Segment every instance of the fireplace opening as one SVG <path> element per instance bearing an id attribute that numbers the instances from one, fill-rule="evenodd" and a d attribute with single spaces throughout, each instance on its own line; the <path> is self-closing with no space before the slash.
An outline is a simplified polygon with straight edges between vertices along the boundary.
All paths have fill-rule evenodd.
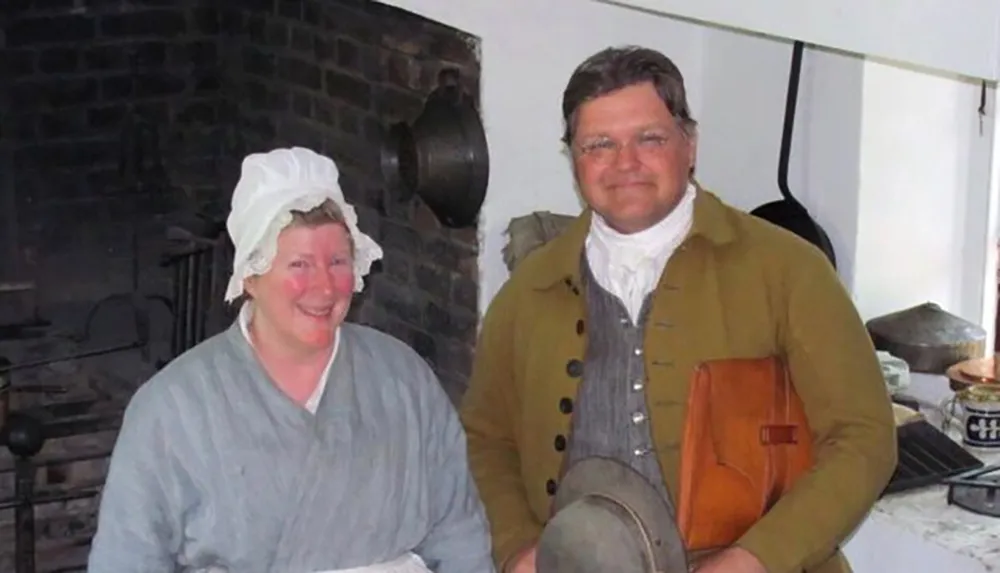
<path id="1" fill-rule="evenodd" d="M 100 491 L 122 411 L 135 388 L 175 355 L 229 325 L 235 310 L 221 304 L 232 251 L 223 224 L 243 156 L 281 146 L 304 145 L 333 157 L 341 171 L 341 187 L 358 212 L 360 228 L 379 242 L 385 252 L 349 317 L 399 337 L 429 361 L 452 399 L 459 398 L 469 375 L 478 315 L 477 228 L 446 229 L 418 199 L 402 202 L 386 192 L 379 156 L 386 126 L 416 118 L 443 68 L 458 70 L 468 94 L 479 94 L 478 40 L 470 34 L 370 0 L 236 0 L 223 4 L 207 0 L 38 1 L 8 0 L 0 8 L 0 40 L 4 55 L 0 79 L 0 420 L 26 413 L 41 422 L 45 440 L 37 454 L 22 462 L 0 447 L 0 571 L 83 571 Z"/>

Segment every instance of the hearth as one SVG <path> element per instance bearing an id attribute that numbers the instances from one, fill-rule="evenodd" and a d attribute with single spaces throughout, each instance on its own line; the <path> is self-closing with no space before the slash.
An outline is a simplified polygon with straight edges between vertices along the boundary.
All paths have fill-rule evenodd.
<path id="1" fill-rule="evenodd" d="M 476 38 L 418 16 L 368 0 L 236 0 L 224 4 L 203 0 L 42 1 L 8 0 L 0 4 L 4 65 L 0 70 L 0 283 L 0 325 L 0 355 L 19 367 L 7 374 L 13 386 L 43 386 L 33 391 L 11 393 L 12 410 L 38 416 L 47 428 L 45 445 L 21 473 L 34 475 L 37 571 L 80 571 L 93 530 L 98 492 L 122 410 L 134 390 L 166 361 L 229 325 L 235 309 L 221 303 L 232 255 L 223 224 L 242 156 L 278 146 L 304 145 L 331 155 L 341 168 L 344 192 L 357 209 L 362 230 L 380 242 L 386 254 L 354 306 L 351 318 L 389 332 L 413 346 L 433 366 L 451 396 L 460 396 L 470 370 L 478 313 L 477 228 L 444 229 L 421 202 L 400 203 L 385 193 L 379 155 L 386 125 L 415 118 L 443 68 L 458 70 L 465 92 L 478 95 L 479 69 Z M 14 520 L 11 508 L 0 509 L 0 571 L 13 570 Z M 14 498 L 15 459 L 0 448 L 0 500 Z M 79 492 L 81 499 L 44 502 L 43 497 Z"/>
<path id="2" fill-rule="evenodd" d="M 97 498 L 124 409 L 137 381 L 117 378 L 96 368 L 93 359 L 116 350 L 111 348 L 88 352 L 75 351 L 77 341 L 47 336 L 30 339 L 0 341 L 0 418 L 3 422 L 0 456 L 0 542 L 5 550 L 0 553 L 0 571 L 23 572 L 77 570 L 83 565 L 96 518 Z M 6 357 L 19 352 L 16 362 Z M 36 568 L 36 559 L 44 566 Z M 39 356 L 55 356 L 49 360 Z"/>

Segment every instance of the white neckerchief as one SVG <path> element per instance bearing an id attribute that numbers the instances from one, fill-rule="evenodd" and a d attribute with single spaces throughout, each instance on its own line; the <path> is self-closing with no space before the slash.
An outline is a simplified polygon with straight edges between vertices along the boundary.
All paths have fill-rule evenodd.
<path id="1" fill-rule="evenodd" d="M 338 326 L 334 336 L 334 346 L 329 360 L 324 370 L 320 376 L 318 383 L 310 396 L 304 404 L 304 408 L 311 413 L 315 414 L 326 387 L 328 377 L 339 348 L 340 336 L 340 327 Z M 252 347 L 253 343 L 250 335 L 249 328 L 252 312 L 251 302 L 247 301 L 241 308 L 238 319 L 241 330 L 247 341 Z"/>
<path id="2" fill-rule="evenodd" d="M 585 243 L 585 251 L 592 275 L 600 286 L 621 300 L 634 324 L 638 323 L 640 310 L 646 297 L 655 287 L 669 259 L 690 231 L 693 221 L 696 187 L 690 183 L 682 199 L 670 214 L 651 228 L 632 234 L 623 234 L 611 228 L 603 218 L 595 213 Z"/>

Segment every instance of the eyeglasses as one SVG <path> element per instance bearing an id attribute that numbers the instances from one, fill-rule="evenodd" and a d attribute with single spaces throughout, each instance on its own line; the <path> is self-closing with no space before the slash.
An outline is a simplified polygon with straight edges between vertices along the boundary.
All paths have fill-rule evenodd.
<path id="1" fill-rule="evenodd" d="M 640 133 L 636 136 L 625 140 L 616 140 L 609 137 L 603 136 L 583 140 L 573 146 L 578 156 L 597 161 L 609 161 L 617 158 L 624 149 L 629 148 L 638 152 L 655 151 L 663 149 L 676 137 L 681 134 L 676 133 L 672 134 L 663 130 L 654 130 Z"/>

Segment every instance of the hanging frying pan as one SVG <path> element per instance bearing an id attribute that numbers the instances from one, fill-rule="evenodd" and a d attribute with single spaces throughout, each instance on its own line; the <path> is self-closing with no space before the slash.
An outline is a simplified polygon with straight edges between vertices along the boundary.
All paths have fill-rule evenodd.
<path id="1" fill-rule="evenodd" d="M 788 184 L 789 159 L 790 155 L 804 45 L 802 41 L 796 41 L 794 45 L 788 87 L 784 121 L 779 160 L 778 185 L 783 199 L 767 203 L 752 210 L 751 214 L 770 222 L 795 234 L 819 248 L 836 268 L 836 257 L 828 235 L 810 215 L 805 207 L 791 194 Z"/>

